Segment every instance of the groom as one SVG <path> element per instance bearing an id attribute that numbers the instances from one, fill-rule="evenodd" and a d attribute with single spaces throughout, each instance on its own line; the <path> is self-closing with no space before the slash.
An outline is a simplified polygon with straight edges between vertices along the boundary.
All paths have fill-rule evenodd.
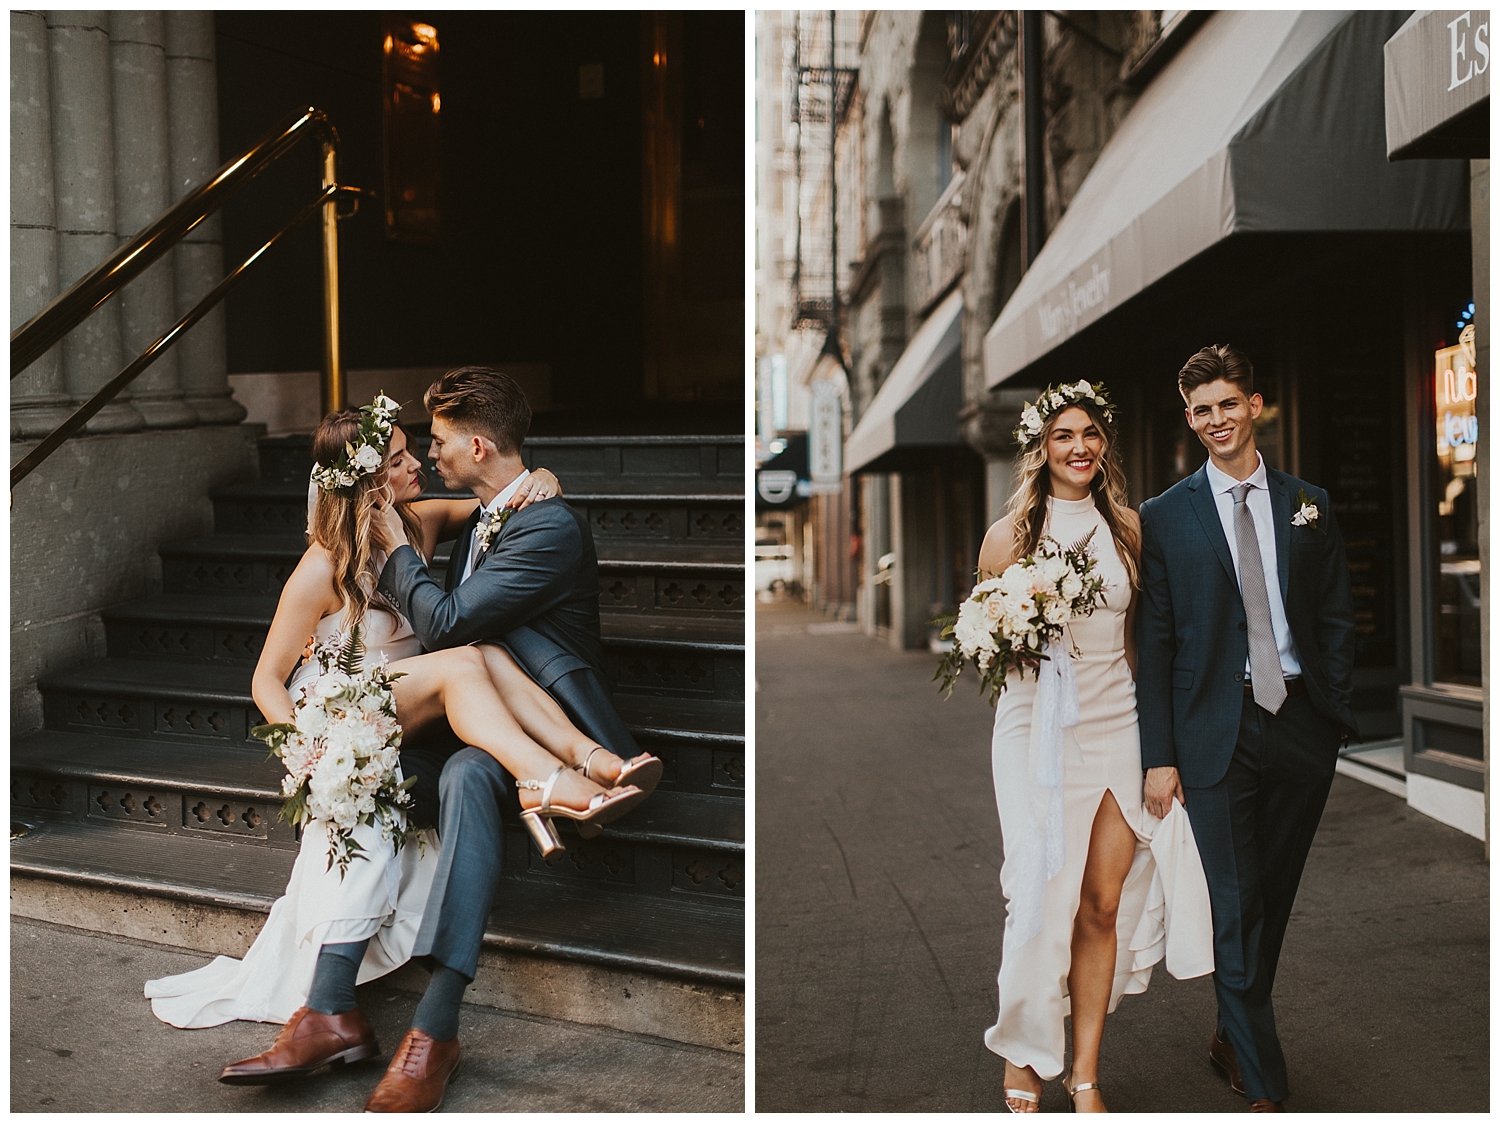
<path id="1" fill-rule="evenodd" d="M 1228 346 L 1210 346 L 1195 354 L 1177 376 L 1189 425 L 1210 453 L 1204 468 L 1141 506 L 1142 548 L 1137 690 L 1146 809 L 1164 818 L 1174 797 L 1185 805 L 1200 851 L 1213 911 L 1218 1019 L 1209 1057 L 1256 1111 L 1281 1111 L 1288 1092 L 1286 1066 L 1276 1031 L 1270 991 L 1300 877 L 1332 782 L 1340 741 L 1355 731 L 1351 697 L 1354 616 L 1344 546 L 1325 491 L 1266 466 L 1255 445 L 1254 424 L 1264 408 L 1248 358 Z"/>

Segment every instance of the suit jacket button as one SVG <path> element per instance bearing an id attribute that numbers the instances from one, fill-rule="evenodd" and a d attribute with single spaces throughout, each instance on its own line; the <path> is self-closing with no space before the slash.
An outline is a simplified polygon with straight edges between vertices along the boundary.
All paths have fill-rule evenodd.
<path id="1" fill-rule="evenodd" d="M 1241 672 L 1237 672 L 1234 677 L 1237 682 L 1243 681 L 1245 675 Z"/>
<path id="2" fill-rule="evenodd" d="M 1247 626 L 1246 622 L 1241 621 L 1238 625 L 1238 629 L 1243 632 L 1247 630 Z"/>

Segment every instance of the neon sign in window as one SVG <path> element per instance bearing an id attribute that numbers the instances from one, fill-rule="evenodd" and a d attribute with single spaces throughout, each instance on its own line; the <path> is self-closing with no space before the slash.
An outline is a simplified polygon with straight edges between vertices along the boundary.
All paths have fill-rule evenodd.
<path id="1" fill-rule="evenodd" d="M 1432 494 L 1437 517 L 1434 523 L 1434 645 L 1433 680 L 1480 686 L 1480 648 L 1477 453 L 1481 430 L 1476 401 L 1478 392 L 1474 326 L 1466 322 L 1456 345 L 1435 352 L 1434 404 L 1436 468 Z"/>

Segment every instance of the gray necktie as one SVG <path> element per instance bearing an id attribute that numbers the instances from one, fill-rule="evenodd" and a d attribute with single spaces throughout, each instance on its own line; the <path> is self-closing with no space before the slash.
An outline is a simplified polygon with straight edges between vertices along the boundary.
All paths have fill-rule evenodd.
<path id="1" fill-rule="evenodd" d="M 1256 704 L 1274 715 L 1279 711 L 1287 695 L 1271 618 L 1270 606 L 1261 553 L 1253 516 L 1247 504 L 1247 496 L 1253 484 L 1246 482 L 1232 488 L 1242 598 L 1247 622 L 1252 687 Z"/>

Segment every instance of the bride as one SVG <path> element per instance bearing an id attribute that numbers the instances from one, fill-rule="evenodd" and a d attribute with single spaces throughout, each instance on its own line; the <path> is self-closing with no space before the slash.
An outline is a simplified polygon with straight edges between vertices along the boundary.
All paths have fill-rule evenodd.
<path id="1" fill-rule="evenodd" d="M 980 579 L 1002 573 L 1010 564 L 1033 553 L 1045 536 L 1066 547 L 1089 536 L 1105 591 L 1092 615 L 1069 624 L 1080 721 L 1064 733 L 1061 837 L 1042 837 L 1037 786 L 1030 782 L 1038 682 L 1013 673 L 997 704 L 992 745 L 993 770 L 1004 848 L 1001 882 L 1008 904 L 999 981 L 999 1014 L 984 1043 L 1005 1060 L 1004 1097 L 1011 1112 L 1038 1111 L 1042 1085 L 1064 1071 L 1064 1018 L 1072 1017 L 1072 1068 L 1064 1084 L 1077 1111 L 1106 1111 L 1098 1080 L 1100 1045 L 1105 1018 L 1124 994 L 1145 991 L 1154 963 L 1168 954 L 1171 973 L 1183 978 L 1211 971 L 1206 892 L 1173 902 L 1173 926 L 1201 936 L 1188 966 L 1165 947 L 1163 888 L 1152 857 L 1158 822 L 1145 811 L 1135 700 L 1134 613 L 1141 539 L 1139 516 L 1129 508 L 1111 406 L 1103 386 L 1081 382 L 1047 390 L 1021 417 L 1018 477 L 1006 516 L 989 529 L 979 556 Z M 1190 834 L 1184 851 L 1179 832 L 1166 861 L 1197 862 Z M 1046 879 L 1044 853 L 1061 845 L 1061 872 Z M 1178 833 L 1185 818 L 1174 808 Z"/>
<path id="2" fill-rule="evenodd" d="M 383 506 L 393 505 L 413 547 L 429 560 L 439 541 L 453 537 L 475 509 L 478 500 L 416 500 L 422 490 L 420 467 L 395 419 L 396 403 L 379 396 L 372 406 L 329 414 L 315 433 L 308 533 L 311 543 L 283 590 L 252 681 L 252 694 L 267 723 L 292 722 L 295 703 L 320 674 L 316 661 L 304 658 L 308 645 L 360 626 L 366 664 L 383 657 L 400 677 L 392 686 L 404 742 L 446 720 L 456 738 L 494 757 L 516 779 L 523 820 L 544 856 L 562 844 L 550 820 L 563 816 L 594 832 L 643 800 L 661 774 L 661 762 L 645 754 L 624 762 L 579 732 L 556 703 L 498 645 L 466 646 L 424 654 L 410 624 L 374 590 L 386 556 L 373 545 L 372 523 Z M 356 826 L 353 838 L 364 850 L 343 875 L 328 863 L 328 833 L 320 821 L 306 825 L 290 882 L 243 961 L 221 956 L 200 970 L 146 983 L 155 1016 L 179 1028 L 203 1028 L 238 1019 L 288 1023 L 271 1052 L 226 1068 L 222 1081 L 257 1084 L 305 1074 L 333 1059 L 350 1062 L 378 1054 L 373 1033 L 353 1000 L 355 983 L 381 977 L 410 958 L 437 862 L 437 767 L 403 747 L 402 767 L 417 778 L 410 810 L 414 825 L 429 828 L 397 855 L 376 824 Z M 322 1016 L 352 1047 L 304 1066 L 264 1063 L 312 1012 Z M 557 478 L 540 469 L 525 480 L 509 503 L 516 508 L 558 494 Z"/>

